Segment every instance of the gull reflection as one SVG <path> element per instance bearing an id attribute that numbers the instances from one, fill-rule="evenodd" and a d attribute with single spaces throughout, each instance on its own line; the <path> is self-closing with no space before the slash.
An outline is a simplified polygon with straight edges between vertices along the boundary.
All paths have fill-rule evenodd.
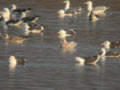
<path id="1" fill-rule="evenodd" d="M 11 64 L 10 62 L 9 67 L 10 72 L 14 72 L 16 68 L 16 64 Z"/>
<path id="2" fill-rule="evenodd" d="M 101 57 L 101 61 L 104 62 L 105 62 L 106 58 L 105 56 L 103 57 Z"/>
<path id="3" fill-rule="evenodd" d="M 67 52 L 72 54 L 73 53 L 77 50 L 76 49 L 75 47 L 77 46 L 77 43 L 73 41 L 69 42 L 64 39 L 63 39 L 60 41 L 62 50 L 63 53 L 67 53 Z"/>
<path id="4" fill-rule="evenodd" d="M 84 70 L 84 65 L 79 63 L 76 63 L 75 66 L 78 72 L 82 72 L 83 74 Z"/>

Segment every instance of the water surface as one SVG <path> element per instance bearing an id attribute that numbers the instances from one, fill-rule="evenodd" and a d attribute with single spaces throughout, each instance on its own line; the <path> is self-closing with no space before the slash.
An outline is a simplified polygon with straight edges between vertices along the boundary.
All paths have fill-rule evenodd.
<path id="1" fill-rule="evenodd" d="M 104 62 L 100 61 L 96 66 L 87 65 L 85 66 L 81 66 L 74 61 L 74 57 L 78 56 L 82 56 L 82 57 L 86 56 L 93 55 L 99 52 L 100 48 L 101 48 L 100 43 L 106 40 L 114 41 L 115 40 L 119 40 L 120 36 L 120 29 L 119 31 L 120 25 L 120 0 L 94 0 L 94 6 L 103 5 L 109 6 L 111 8 L 107 12 L 106 16 L 101 18 L 96 24 L 89 23 L 84 15 L 79 15 L 75 17 L 70 17 L 72 18 L 67 17 L 63 19 L 59 19 L 56 14 L 56 10 L 57 11 L 65 6 L 61 2 L 61 0 L 0 0 L 0 10 L 4 7 L 8 7 L 13 3 L 17 5 L 18 7 L 22 8 L 33 7 L 31 14 L 41 15 L 40 21 L 38 22 L 46 26 L 43 36 L 39 35 L 34 35 L 27 40 L 24 44 L 20 45 L 10 44 L 6 46 L 2 40 L 0 42 L 0 79 L 0 89 L 3 90 L 120 90 L 119 82 L 120 84 L 120 75 L 119 77 L 120 71 L 119 69 L 120 65 L 120 59 L 108 59 Z M 70 42 L 72 40 L 78 43 L 77 51 L 73 53 L 63 53 L 61 50 L 59 40 L 56 34 L 61 28 L 67 30 L 71 28 L 76 29 L 77 33 L 75 37 L 67 38 Z M 13 55 L 20 57 L 26 57 L 27 61 L 25 65 L 20 65 L 15 68 L 11 68 L 8 62 L 8 56 Z M 83 6 L 84 0 L 71 0 L 72 3 L 72 7 Z M 18 28 L 9 27 L 9 32 L 12 36 L 17 32 Z M 1 32 L 4 29 L 0 28 Z"/>

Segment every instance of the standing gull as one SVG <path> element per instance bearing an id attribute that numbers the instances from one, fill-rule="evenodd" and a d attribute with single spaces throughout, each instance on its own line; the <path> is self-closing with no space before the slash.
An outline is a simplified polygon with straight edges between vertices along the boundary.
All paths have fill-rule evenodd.
<path id="1" fill-rule="evenodd" d="M 18 65 L 22 65 L 26 62 L 26 58 L 22 57 L 24 58 L 16 58 L 16 57 L 12 55 L 12 57 L 11 55 L 8 59 L 9 61 L 9 65 L 10 71 L 13 71 L 11 72 L 15 71 L 16 66 Z"/>
<path id="2" fill-rule="evenodd" d="M 85 58 L 79 57 L 75 57 L 75 61 L 79 62 L 81 65 L 88 64 L 96 64 L 100 58 L 104 57 L 106 53 L 107 52 L 103 49 L 101 49 L 99 54 L 93 56 L 83 57 Z"/>

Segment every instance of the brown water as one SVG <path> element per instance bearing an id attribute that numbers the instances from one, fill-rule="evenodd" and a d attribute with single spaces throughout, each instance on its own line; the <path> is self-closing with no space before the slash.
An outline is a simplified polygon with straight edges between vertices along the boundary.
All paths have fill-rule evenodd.
<path id="1" fill-rule="evenodd" d="M 87 21 L 84 15 L 79 15 L 75 17 L 68 18 L 68 17 L 62 20 L 57 17 L 56 12 L 64 7 L 60 0 L 0 0 L 0 8 L 7 7 L 13 3 L 22 8 L 32 7 L 33 9 L 32 14 L 36 14 L 41 16 L 40 23 L 46 26 L 46 29 L 43 36 L 39 35 L 34 35 L 31 37 L 22 45 L 9 44 L 7 47 L 1 39 L 0 44 L 0 90 L 119 90 L 120 88 L 120 75 L 119 77 L 120 71 L 119 69 L 120 65 L 120 59 L 108 59 L 104 62 L 100 61 L 96 66 L 87 65 L 85 66 L 81 66 L 74 61 L 74 56 L 87 56 L 92 55 L 97 53 L 101 47 L 100 43 L 106 40 L 114 41 L 115 40 L 119 40 L 120 36 L 120 29 L 119 31 L 120 25 L 120 0 L 94 0 L 94 6 L 102 5 L 106 5 L 111 8 L 107 11 L 107 16 L 102 18 L 95 25 Z M 60 48 L 60 44 L 56 34 L 61 28 L 66 30 L 71 28 L 76 29 L 78 34 L 73 38 L 68 38 L 68 40 L 73 40 L 78 43 L 77 50 L 76 52 L 71 54 L 67 53 L 63 53 Z M 13 55 L 21 57 L 26 57 L 27 61 L 25 65 L 21 65 L 16 67 L 15 69 L 11 71 L 11 67 L 9 66 L 8 59 L 9 55 Z M 84 0 L 72 0 L 72 7 L 79 6 L 85 6 L 82 4 Z M 16 31 L 17 33 L 17 28 L 9 28 L 9 31 L 13 36 Z M 1 32 L 4 29 L 0 28 Z"/>

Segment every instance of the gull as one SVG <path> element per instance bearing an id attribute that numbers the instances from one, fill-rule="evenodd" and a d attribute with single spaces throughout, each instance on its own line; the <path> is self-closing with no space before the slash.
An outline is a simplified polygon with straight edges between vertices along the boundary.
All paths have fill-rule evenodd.
<path id="1" fill-rule="evenodd" d="M 120 48 L 120 41 L 115 41 L 111 42 L 107 40 L 105 41 L 102 43 L 101 42 L 102 47 L 103 45 L 105 49 L 106 48 L 108 50 L 111 48 Z"/>
<path id="2" fill-rule="evenodd" d="M 14 56 L 13 55 L 8 58 L 10 59 L 8 59 L 10 64 L 17 65 L 21 65 L 25 63 L 26 62 L 26 58 L 18 58 L 18 59 Z"/>
<path id="3" fill-rule="evenodd" d="M 75 61 L 80 63 L 81 65 L 90 64 L 94 65 L 95 64 L 101 59 L 99 58 L 103 58 L 105 56 L 106 52 L 104 49 L 100 49 L 100 53 L 96 55 L 84 57 L 85 58 L 79 57 L 75 57 Z"/>
<path id="4" fill-rule="evenodd" d="M 76 15 L 76 12 L 72 12 L 66 13 L 65 10 L 61 9 L 62 10 L 57 11 L 56 15 L 57 13 L 60 18 L 67 17 L 65 16 L 71 17 Z"/>
<path id="5" fill-rule="evenodd" d="M 80 63 L 81 65 L 88 64 L 96 64 L 100 58 L 100 55 L 95 55 L 95 56 L 83 57 L 85 58 L 79 57 L 75 57 L 75 61 Z"/>
<path id="6" fill-rule="evenodd" d="M 34 26 L 34 25 L 30 27 L 27 23 L 24 23 L 20 26 L 22 27 L 22 31 L 25 36 L 27 36 L 31 33 L 36 34 L 40 34 L 44 29 L 44 27 L 42 26 Z"/>
<path id="7" fill-rule="evenodd" d="M 26 63 L 26 58 L 22 57 L 20 58 L 16 58 L 16 57 L 12 55 L 13 56 L 11 56 L 8 58 L 9 62 L 9 67 L 11 72 L 14 72 L 17 65 L 24 65 L 25 61 Z"/>

